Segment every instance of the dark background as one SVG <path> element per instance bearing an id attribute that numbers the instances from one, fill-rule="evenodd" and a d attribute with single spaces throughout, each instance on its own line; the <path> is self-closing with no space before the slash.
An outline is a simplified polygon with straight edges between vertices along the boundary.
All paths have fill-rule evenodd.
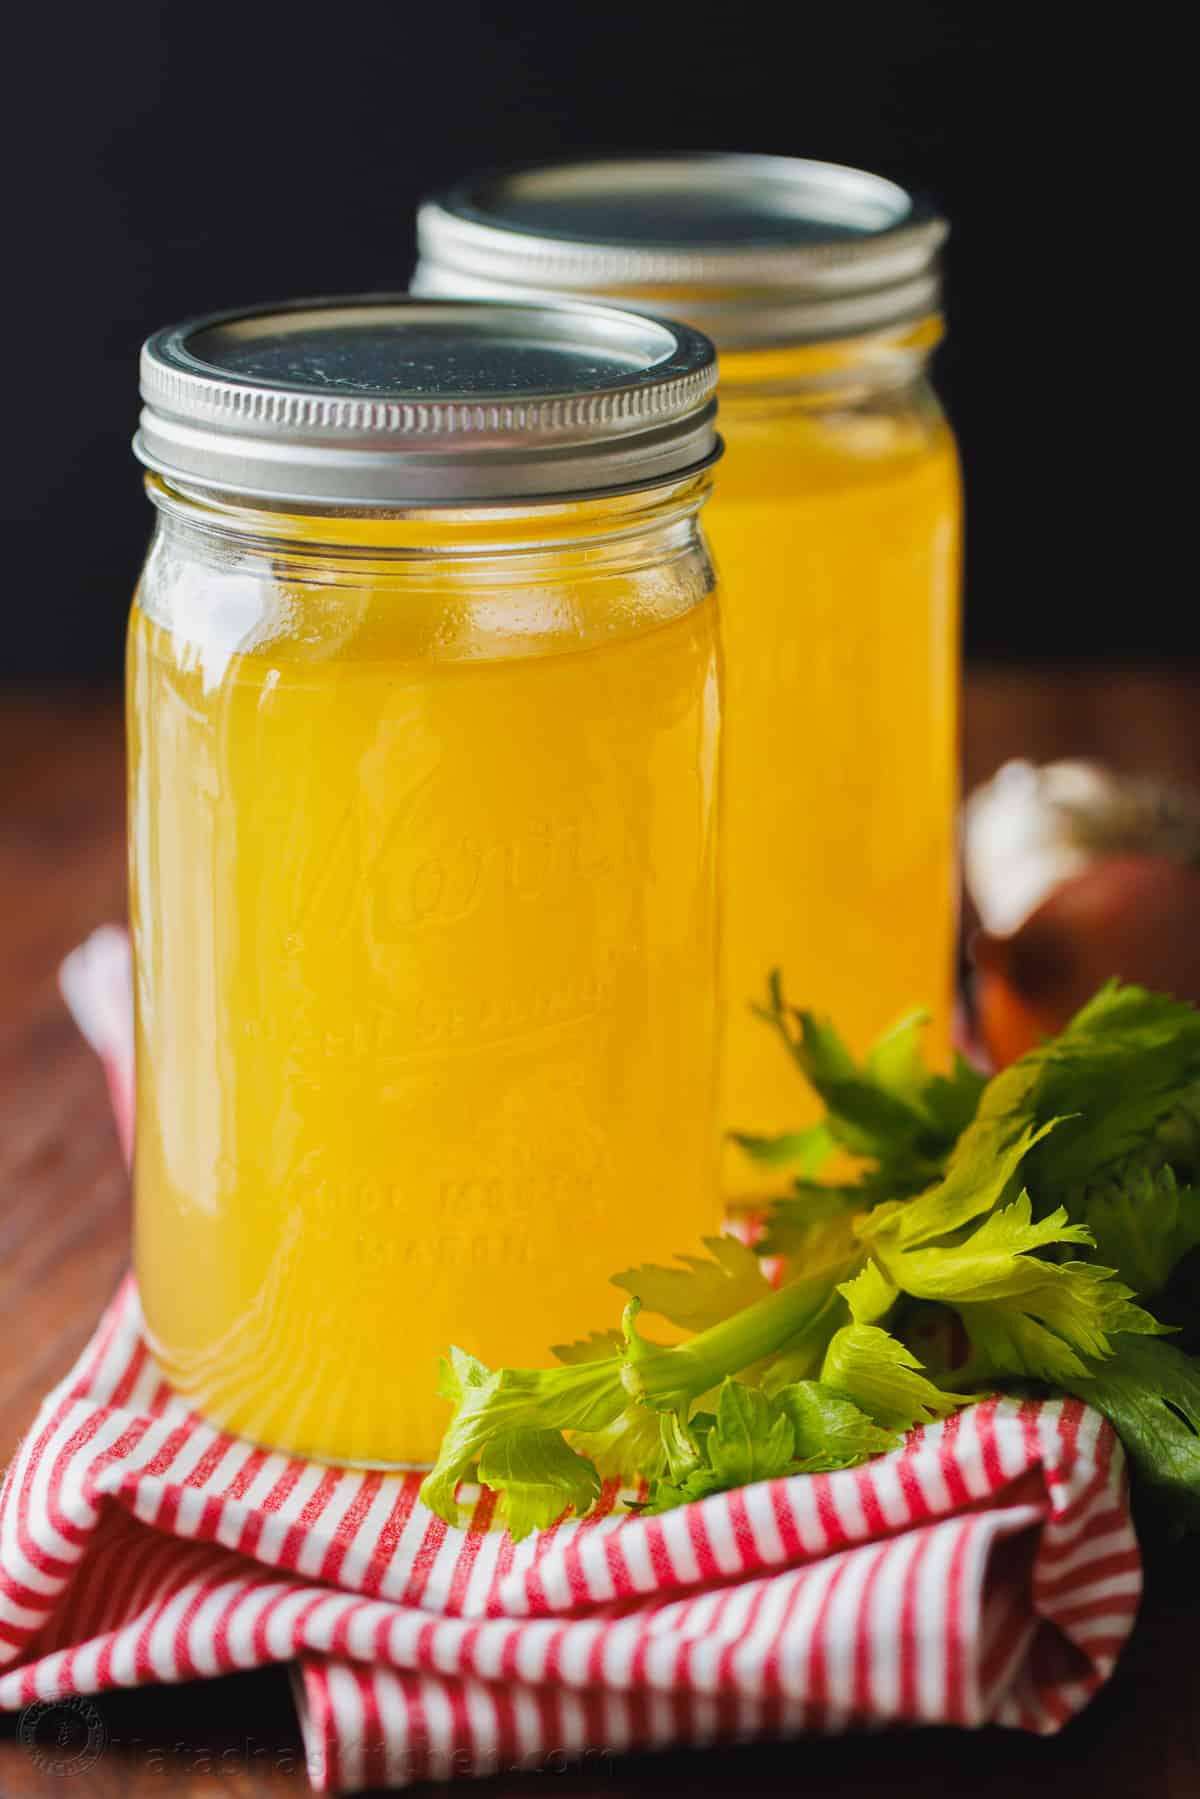
<path id="1" fill-rule="evenodd" d="M 938 377 L 963 445 L 969 508 L 967 648 L 975 657 L 1185 654 L 1198 649 L 1196 627 L 1153 555 L 1163 508 L 1146 498 L 1164 448 L 1144 409 L 1164 370 L 1155 286 L 1170 274 L 1145 218 L 1159 177 L 1129 108 L 1159 94 L 1151 65 L 1170 66 L 1173 51 L 1134 16 L 1107 28 L 1096 9 L 913 3 L 792 5 L 507 3 L 503 0 L 345 0 L 320 6 L 107 3 L 69 10 L 34 1 L 8 13 L 0 122 L 7 271 L 0 293 L 3 362 L 5 602 L 0 679 L 114 675 L 119 669 L 124 617 L 150 519 L 128 446 L 136 416 L 136 348 L 151 327 L 213 307 L 318 292 L 404 286 L 411 268 L 413 206 L 422 192 L 479 165 L 620 149 L 729 147 L 806 154 L 865 165 L 931 192 L 953 221 L 948 273 L 950 333 Z"/>

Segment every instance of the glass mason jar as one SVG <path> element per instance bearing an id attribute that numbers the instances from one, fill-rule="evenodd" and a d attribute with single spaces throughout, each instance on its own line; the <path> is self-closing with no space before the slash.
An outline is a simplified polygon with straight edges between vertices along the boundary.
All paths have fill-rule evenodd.
<path id="1" fill-rule="evenodd" d="M 418 293 L 585 293 L 683 318 L 711 334 L 720 349 L 722 432 L 727 445 L 709 525 L 722 577 L 726 666 L 723 944 L 725 1035 L 722 1112 L 726 1128 L 763 1136 L 792 1131 L 816 1114 L 794 1068 L 751 1009 L 777 966 L 792 1002 L 828 1015 L 860 1054 L 892 1023 L 919 1006 L 930 1011 L 933 1055 L 949 1055 L 957 920 L 956 819 L 961 505 L 956 446 L 927 377 L 939 335 L 937 257 L 945 225 L 894 184 L 855 169 L 772 156 L 676 155 L 521 170 L 469 181 L 420 210 Z M 732 1196 L 779 1186 L 779 1168 L 754 1164 L 730 1146 L 725 1181 Z"/>
<path id="2" fill-rule="evenodd" d="M 715 454 L 712 347 L 695 332 L 597 308 L 432 304 L 372 298 L 219 316 L 157 334 L 143 352 L 141 456 L 158 516 L 129 637 L 131 901 L 137 996 L 136 1268 L 151 1346 L 174 1386 L 220 1424 L 272 1448 L 377 1465 L 423 1464 L 433 1457 L 450 1408 L 437 1395 L 439 1357 L 453 1341 L 490 1364 L 527 1365 L 614 1317 L 614 1272 L 686 1247 L 719 1223 L 715 1102 L 715 795 L 719 705 L 713 570 L 698 520 Z"/>

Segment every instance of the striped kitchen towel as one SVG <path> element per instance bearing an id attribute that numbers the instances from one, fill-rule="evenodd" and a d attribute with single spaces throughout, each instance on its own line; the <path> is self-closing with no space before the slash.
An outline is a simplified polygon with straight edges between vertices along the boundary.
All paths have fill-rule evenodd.
<path id="1" fill-rule="evenodd" d="M 491 1495 L 475 1495 L 467 1528 L 451 1529 L 419 1504 L 419 1477 L 345 1471 L 265 1451 L 214 1430 L 173 1397 L 145 1351 L 135 1288 L 127 1280 L 76 1368 L 50 1396 L 9 1469 L 0 1500 L 0 1708 L 292 1661 L 311 1783 L 324 1791 L 550 1766 L 624 1750 L 900 1722 L 1002 1724 L 1049 1733 L 1074 1714 L 1108 1675 L 1132 1625 L 1141 1585 L 1121 1450 L 1107 1424 L 1078 1402 L 987 1401 L 912 1435 L 902 1449 L 854 1471 L 778 1479 L 649 1518 L 625 1514 L 612 1490 L 594 1514 L 518 1544 L 490 1526 Z M 122 935 L 96 937 L 69 964 L 63 982 L 73 1008 L 105 1060 L 124 1129 L 130 1114 L 127 948 Z"/>

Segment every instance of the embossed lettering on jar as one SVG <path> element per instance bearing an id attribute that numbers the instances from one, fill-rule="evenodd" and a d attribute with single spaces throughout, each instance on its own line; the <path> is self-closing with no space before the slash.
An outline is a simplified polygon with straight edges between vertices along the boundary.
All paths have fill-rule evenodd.
<path id="1" fill-rule="evenodd" d="M 159 517 L 130 628 L 131 884 L 137 970 L 136 1263 L 151 1341 L 173 1383 L 219 1422 L 269 1446 L 389 1466 L 429 1460 L 445 1423 L 437 1359 L 452 1340 L 490 1363 L 527 1364 L 613 1315 L 612 1271 L 674 1250 L 716 1225 L 714 811 L 719 698 L 714 579 L 698 520 L 714 452 L 711 348 L 696 334 L 588 308 L 441 306 L 370 301 L 210 321 L 150 340 L 140 450 Z M 315 392 L 335 380 L 375 412 L 263 424 L 263 393 Z M 536 420 L 575 393 L 625 396 L 614 426 L 583 404 L 575 431 Z M 241 404 L 239 433 L 217 422 Z"/>

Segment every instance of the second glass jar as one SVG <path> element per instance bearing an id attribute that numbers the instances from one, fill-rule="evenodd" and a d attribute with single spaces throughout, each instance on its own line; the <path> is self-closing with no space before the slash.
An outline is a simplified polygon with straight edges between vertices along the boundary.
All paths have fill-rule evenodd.
<path id="1" fill-rule="evenodd" d="M 949 1056 L 957 918 L 956 846 L 961 502 L 956 446 L 929 381 L 929 360 L 940 335 L 936 258 L 945 227 L 896 185 L 861 171 L 785 157 L 687 155 L 526 169 L 472 180 L 421 209 L 417 291 L 435 293 L 582 292 L 688 319 L 714 337 L 721 355 L 721 424 L 727 447 L 709 523 L 723 580 L 726 669 L 723 889 L 723 1122 L 729 1130 L 771 1136 L 806 1122 L 816 1110 L 778 1042 L 750 1010 L 778 966 L 792 1002 L 829 1015 L 859 1054 L 902 1014 L 928 1008 L 934 1057 Z M 781 1174 L 728 1148 L 725 1181 L 732 1198 L 779 1187 Z"/>

